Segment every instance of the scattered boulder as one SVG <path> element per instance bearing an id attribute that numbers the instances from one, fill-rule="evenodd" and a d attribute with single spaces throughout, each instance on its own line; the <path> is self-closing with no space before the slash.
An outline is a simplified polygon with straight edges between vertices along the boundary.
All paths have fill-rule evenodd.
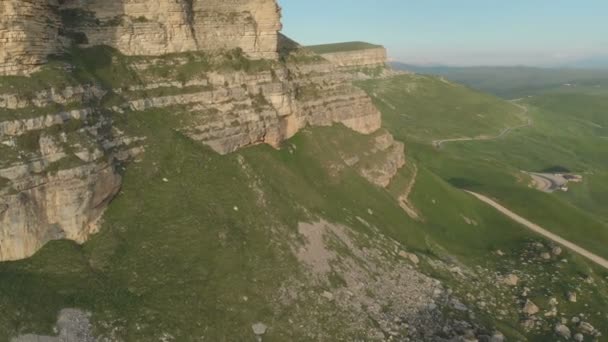
<path id="1" fill-rule="evenodd" d="M 560 256 L 562 253 L 562 251 L 561 247 L 557 246 L 552 249 L 552 254 L 555 256 Z"/>
<path id="2" fill-rule="evenodd" d="M 519 278 L 517 275 L 513 274 L 506 275 L 508 276 L 503 277 L 502 282 L 507 285 L 512 286 L 517 286 L 519 282 Z"/>
<path id="3" fill-rule="evenodd" d="M 551 309 L 544 314 L 545 317 L 556 317 L 558 315 L 558 311 L 556 307 L 554 305 Z"/>
<path id="4" fill-rule="evenodd" d="M 579 331 L 587 335 L 594 335 L 595 331 L 595 328 L 589 323 L 584 321 L 580 323 L 578 327 Z"/>
<path id="5" fill-rule="evenodd" d="M 555 333 L 559 336 L 565 339 L 570 339 L 572 335 L 570 329 L 565 325 L 560 323 L 555 326 Z"/>
<path id="6" fill-rule="evenodd" d="M 580 333 L 578 333 L 574 335 L 574 340 L 578 342 L 583 342 L 584 340 L 584 335 Z"/>
<path id="7" fill-rule="evenodd" d="M 251 326 L 253 331 L 256 336 L 260 336 L 265 334 L 268 328 L 264 323 L 259 322 L 257 323 L 256 323 Z"/>
<path id="8" fill-rule="evenodd" d="M 540 310 L 538 306 L 533 303 L 532 301 L 528 300 L 527 300 L 522 310 L 522 312 L 530 316 L 537 314 Z"/>
<path id="9" fill-rule="evenodd" d="M 413 264 L 418 265 L 420 261 L 416 254 L 405 252 L 407 251 L 400 251 L 399 254 L 402 258 L 410 260 Z"/>
<path id="10" fill-rule="evenodd" d="M 468 311 L 468 309 L 463 303 L 456 299 L 452 299 L 451 302 L 453 308 L 459 311 Z"/>
<path id="11" fill-rule="evenodd" d="M 409 253 L 408 256 L 409 260 L 416 265 L 418 265 L 420 261 L 418 257 L 416 257 L 418 256 L 412 253 Z"/>
<path id="12" fill-rule="evenodd" d="M 331 292 L 327 291 L 325 291 L 320 295 L 325 298 L 329 301 L 333 301 L 334 300 L 334 296 Z"/>
<path id="13" fill-rule="evenodd" d="M 505 337 L 502 333 L 497 331 L 497 332 L 494 333 L 490 339 L 490 342 L 503 342 L 505 341 Z"/>
<path id="14" fill-rule="evenodd" d="M 549 260 L 551 259 L 551 255 L 547 252 L 543 252 L 542 254 L 541 252 L 541 258 L 545 260 Z"/>
<path id="15" fill-rule="evenodd" d="M 535 326 L 535 321 L 532 319 L 527 319 L 523 321 L 522 320 L 522 325 L 525 331 L 531 331 Z"/>
<path id="16" fill-rule="evenodd" d="M 568 301 L 572 303 L 576 303 L 577 301 L 577 293 L 575 292 L 568 292 L 567 295 Z"/>

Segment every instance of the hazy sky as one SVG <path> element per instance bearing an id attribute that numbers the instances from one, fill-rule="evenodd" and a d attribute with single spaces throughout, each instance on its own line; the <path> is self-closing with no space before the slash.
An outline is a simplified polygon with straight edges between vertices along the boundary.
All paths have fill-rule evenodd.
<path id="1" fill-rule="evenodd" d="M 434 63 L 464 65 L 512 65 L 516 64 L 535 65 L 555 65 L 599 55 L 608 56 L 608 0 L 278 0 L 283 8 L 284 33 L 303 44 L 313 44 L 344 41 L 361 40 L 385 45 L 393 59 L 414 63 Z"/>

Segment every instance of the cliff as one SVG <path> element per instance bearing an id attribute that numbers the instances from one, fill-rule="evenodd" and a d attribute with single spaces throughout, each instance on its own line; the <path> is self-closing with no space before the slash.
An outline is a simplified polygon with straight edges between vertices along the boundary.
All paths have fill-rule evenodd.
<path id="1" fill-rule="evenodd" d="M 57 52 L 60 45 L 58 31 L 60 24 L 56 6 L 57 5 L 45 0 L 33 0 L 11 1 L 2 0 L 0 4 L 0 75 L 13 75 L 31 72 L 38 66 L 45 63 L 49 54 Z"/>
<path id="2" fill-rule="evenodd" d="M 387 62 L 387 53 L 384 47 L 367 43 L 359 42 L 349 42 L 345 43 L 329 44 L 310 46 L 306 48 L 318 54 L 335 65 L 339 68 L 347 70 L 361 69 L 370 68 L 385 67 Z"/>
<path id="3" fill-rule="evenodd" d="M 253 144 L 266 143 L 276 147 L 306 126 L 327 126 L 340 123 L 360 133 L 369 134 L 381 128 L 380 114 L 366 94 L 351 84 L 352 77 L 338 66 L 279 35 L 280 14 L 277 2 L 266 0 L 240 0 L 231 2 L 146 0 L 16 2 L 4 0 L 2 4 L 1 35 L 6 47 L 0 55 L 0 73 L 29 76 L 0 77 L 0 260 L 14 260 L 30 256 L 49 240 L 66 238 L 82 243 L 99 228 L 97 224 L 108 204 L 120 189 L 122 167 L 145 151 L 145 138 L 126 134 L 119 123 L 128 120 L 130 112 L 165 111 L 174 117 L 176 131 L 224 155 Z M 379 172 L 372 170 L 361 173 L 378 185 L 385 186 L 402 162 L 398 161 Z M 402 154 L 403 148 L 396 145 L 395 151 Z"/>
<path id="4" fill-rule="evenodd" d="M 112 46 L 125 55 L 159 55 L 192 51 L 219 51 L 239 48 L 252 58 L 277 59 L 278 32 L 281 28 L 279 8 L 275 0 L 237 0 L 228 2 L 213 0 L 64 0 L 2 0 L 0 4 L 0 41 L 3 47 L 0 51 L 0 75 L 14 75 L 29 74 L 45 63 L 49 54 L 62 52 L 73 43 L 83 47 L 101 45 Z"/>

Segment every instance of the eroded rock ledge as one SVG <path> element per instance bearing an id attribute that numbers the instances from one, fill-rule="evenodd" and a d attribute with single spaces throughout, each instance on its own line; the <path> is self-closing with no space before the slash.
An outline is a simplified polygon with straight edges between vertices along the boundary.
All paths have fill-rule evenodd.
<path id="1" fill-rule="evenodd" d="M 114 118 L 137 111 L 162 110 L 176 117 L 176 130 L 224 155 L 253 144 L 266 143 L 276 147 L 306 126 L 328 126 L 339 122 L 357 132 L 371 134 L 381 127 L 381 116 L 368 96 L 352 84 L 352 74 L 338 65 L 302 48 L 296 43 L 278 34 L 280 13 L 274 0 L 193 1 L 146 0 L 28 1 L 5 0 L 1 3 L 0 38 L 7 47 L 0 54 L 0 74 L 31 74 L 0 79 L 0 261 L 29 257 L 50 240 L 67 238 L 82 243 L 99 228 L 97 223 L 107 205 L 120 189 L 121 179 L 118 169 L 145 150 L 145 137 L 129 136 L 117 128 Z M 381 165 L 362 171 L 362 175 L 379 186 L 385 186 L 403 164 L 403 145 L 385 136 L 390 145 L 379 141 L 378 154 L 383 156 Z M 98 75 L 99 60 L 113 65 Z M 45 65 L 51 52 L 61 54 L 51 64 Z M 76 48 L 82 46 L 105 44 L 113 47 Z M 252 56 L 270 59 L 253 60 Z"/>

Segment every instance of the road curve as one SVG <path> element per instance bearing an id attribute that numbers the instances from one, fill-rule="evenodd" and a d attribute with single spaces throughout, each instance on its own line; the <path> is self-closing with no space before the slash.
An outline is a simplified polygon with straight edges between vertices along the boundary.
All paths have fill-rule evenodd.
<path id="1" fill-rule="evenodd" d="M 598 265 L 608 269 L 608 260 L 605 259 L 561 237 L 516 214 L 493 200 L 483 195 L 473 192 L 464 190 L 494 208 L 506 216 L 531 230 L 560 245 L 584 257 Z"/>
<path id="2" fill-rule="evenodd" d="M 531 118 L 528 118 L 526 123 L 521 125 L 516 126 L 503 129 L 498 135 L 489 137 L 472 137 L 474 138 L 467 137 L 447 139 L 435 140 L 432 143 L 435 148 L 440 149 L 443 144 L 451 142 L 472 141 L 480 141 L 495 140 L 501 138 L 509 133 L 514 130 L 531 126 L 533 122 Z M 522 111 L 521 115 L 527 115 L 529 110 L 526 106 L 515 103 L 513 99 L 512 103 L 516 106 L 523 110 Z"/>

